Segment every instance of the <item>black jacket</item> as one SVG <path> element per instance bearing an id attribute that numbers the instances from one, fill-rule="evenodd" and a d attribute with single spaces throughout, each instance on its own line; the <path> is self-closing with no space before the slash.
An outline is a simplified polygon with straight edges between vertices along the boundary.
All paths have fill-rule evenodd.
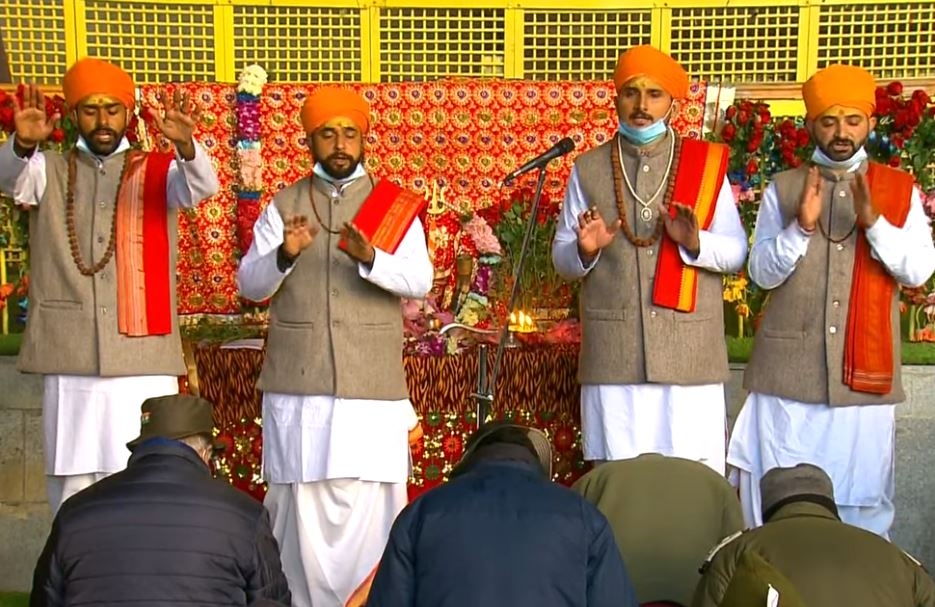
<path id="1" fill-rule="evenodd" d="M 146 607 L 215 605 L 242 606 L 265 598 L 289 606 L 292 598 L 280 564 L 278 546 L 271 531 L 268 515 L 262 504 L 223 481 L 211 478 L 209 470 L 193 449 L 177 441 L 155 439 L 138 446 L 130 458 L 128 468 L 98 482 L 67 500 L 59 511 L 35 571 L 30 603 L 32 607 L 68 605 L 125 605 L 145 603 Z"/>
<path id="2" fill-rule="evenodd" d="M 478 462 L 459 477 L 424 494 L 404 509 L 394 524 L 367 601 L 367 607 L 637 607 L 636 596 L 607 520 L 596 508 L 569 489 L 548 481 L 526 449 L 516 446 L 513 454 L 502 448 L 494 457 L 477 457 Z"/>

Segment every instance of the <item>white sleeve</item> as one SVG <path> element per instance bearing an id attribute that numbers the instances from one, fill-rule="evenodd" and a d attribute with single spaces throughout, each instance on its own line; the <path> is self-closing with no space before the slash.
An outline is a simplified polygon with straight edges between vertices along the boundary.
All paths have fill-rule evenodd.
<path id="1" fill-rule="evenodd" d="M 170 163 L 167 180 L 167 203 L 172 208 L 192 208 L 200 202 L 215 195 L 220 189 L 219 182 L 210 157 L 201 145 L 194 141 L 195 155 L 191 161 L 186 161 L 176 153 L 176 159 Z"/>
<path id="2" fill-rule="evenodd" d="M 13 144 L 14 136 L 10 136 L 0 148 L 0 192 L 13 198 L 14 202 L 21 205 L 37 205 L 44 195 L 47 183 L 45 154 L 37 149 L 29 158 L 20 158 L 15 154 Z"/>
<path id="3" fill-rule="evenodd" d="M 871 228 L 864 232 L 872 249 L 872 255 L 884 265 L 889 273 L 901 284 L 911 287 L 921 286 L 930 278 L 935 270 L 935 252 L 929 220 L 924 211 L 918 189 L 913 187 L 908 215 L 902 228 L 897 228 L 881 215 Z"/>
<path id="4" fill-rule="evenodd" d="M 275 205 L 270 203 L 257 220 L 253 228 L 253 240 L 247 254 L 241 259 L 237 273 L 237 280 L 241 295 L 247 299 L 254 301 L 263 301 L 274 294 L 286 276 L 292 271 L 291 267 L 284 273 L 279 271 L 277 263 L 277 250 L 283 242 L 284 223 Z"/>
<path id="5" fill-rule="evenodd" d="M 772 289 L 778 287 L 790 276 L 799 262 L 806 254 L 811 235 L 803 231 L 795 219 L 784 227 L 776 187 L 771 183 L 765 190 L 759 207 L 754 235 L 754 242 L 750 252 L 749 267 L 750 278 L 763 289 Z"/>
<path id="6" fill-rule="evenodd" d="M 698 257 L 694 258 L 680 245 L 679 249 L 682 260 L 685 264 L 720 273 L 734 273 L 742 268 L 748 252 L 748 238 L 743 225 L 728 181 L 725 179 L 715 204 L 714 216 L 708 230 L 701 230 L 699 234 L 700 248 Z"/>
<path id="7" fill-rule="evenodd" d="M 404 236 L 395 253 L 390 254 L 375 247 L 373 263 L 369 269 L 363 264 L 359 264 L 359 275 L 365 279 L 385 290 L 404 298 L 419 299 L 424 298 L 432 287 L 434 272 L 429 255 L 423 225 L 417 217 Z"/>
<path id="8" fill-rule="evenodd" d="M 600 252 L 596 255 L 589 265 L 585 266 L 580 257 L 578 247 L 578 216 L 588 209 L 588 203 L 581 188 L 577 168 L 573 167 L 565 192 L 561 216 L 558 219 L 555 234 L 552 245 L 552 260 L 556 271 L 559 275 L 567 280 L 573 280 L 585 276 L 596 264 L 600 256 Z"/>

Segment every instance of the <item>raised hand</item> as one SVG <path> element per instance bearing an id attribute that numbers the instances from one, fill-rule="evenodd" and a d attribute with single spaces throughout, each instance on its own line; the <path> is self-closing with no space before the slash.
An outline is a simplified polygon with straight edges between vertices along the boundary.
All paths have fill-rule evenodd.
<path id="1" fill-rule="evenodd" d="M 164 90 L 158 91 L 157 98 L 162 107 L 162 112 L 157 111 L 152 113 L 153 120 L 157 128 L 164 137 L 175 145 L 181 155 L 188 160 L 194 159 L 194 146 L 193 135 L 194 129 L 200 117 L 200 109 L 191 99 L 189 93 L 183 93 L 176 89 L 171 96 Z"/>
<path id="2" fill-rule="evenodd" d="M 621 219 L 617 219 L 609 227 L 596 207 L 594 205 L 579 215 L 576 229 L 579 253 L 583 261 L 587 261 L 595 257 L 599 251 L 611 243 L 614 239 L 621 226 Z"/>
<path id="3" fill-rule="evenodd" d="M 658 210 L 662 218 L 667 235 L 675 242 L 685 248 L 692 256 L 697 257 L 700 251 L 699 225 L 693 209 L 683 204 L 673 202 L 674 215 L 665 207 L 661 205 Z"/>
<path id="4" fill-rule="evenodd" d="M 341 236 L 345 243 L 345 247 L 344 251 L 351 257 L 360 263 L 369 264 L 373 263 L 375 256 L 375 251 L 368 238 L 352 223 L 345 222 L 341 231 Z"/>
<path id="5" fill-rule="evenodd" d="M 15 108 L 14 113 L 15 137 L 15 143 L 25 149 L 31 149 L 47 139 L 55 128 L 55 123 L 62 117 L 57 112 L 52 116 L 47 116 L 45 109 L 45 97 L 37 85 L 29 84 L 24 90 L 22 102 L 14 95 Z"/>
<path id="6" fill-rule="evenodd" d="M 869 185 L 865 175 L 857 174 L 851 185 L 851 189 L 853 197 L 854 210 L 857 217 L 858 224 L 864 229 L 872 227 L 879 217 L 879 213 L 873 204 L 871 199 Z"/>
<path id="7" fill-rule="evenodd" d="M 814 231 L 821 214 L 824 195 L 824 183 L 821 177 L 820 170 L 815 165 L 809 168 L 804 188 L 800 200 L 797 221 L 802 228 L 807 231 Z"/>
<path id="8" fill-rule="evenodd" d="M 283 250 L 289 257 L 294 259 L 305 249 L 312 244 L 320 229 L 320 225 L 311 223 L 305 215 L 287 217 L 284 222 L 283 241 Z"/>

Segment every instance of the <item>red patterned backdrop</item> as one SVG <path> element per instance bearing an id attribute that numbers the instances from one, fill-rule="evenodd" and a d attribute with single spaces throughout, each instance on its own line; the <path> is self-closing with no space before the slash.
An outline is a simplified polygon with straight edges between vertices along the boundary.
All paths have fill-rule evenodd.
<path id="1" fill-rule="evenodd" d="M 372 127 L 366 150 L 367 166 L 373 174 L 421 192 L 437 183 L 448 186 L 448 203 L 475 210 L 499 201 L 503 175 L 568 135 L 576 141 L 576 151 L 551 165 L 545 193 L 553 199 L 561 198 L 575 155 L 608 140 L 616 129 L 612 82 L 540 82 L 497 80 L 458 79 L 427 82 L 351 85 L 371 102 Z M 315 86 L 268 84 L 261 98 L 262 145 L 264 193 L 258 205 L 246 210 L 236 204 L 237 170 L 234 151 L 236 140 L 235 85 L 191 83 L 178 86 L 191 93 L 203 107 L 202 124 L 198 137 L 215 160 L 222 186 L 221 193 L 180 219 L 179 313 L 235 314 L 241 310 L 234 277 L 239 252 L 237 230 L 248 232 L 253 221 L 274 193 L 308 173 L 311 167 L 298 114 L 305 97 Z M 699 137 L 704 113 L 705 85 L 695 84 L 673 124 L 685 136 Z M 142 90 L 144 105 L 155 105 L 157 86 L 146 85 Z"/>
<path id="2" fill-rule="evenodd" d="M 610 139 L 616 128 L 612 84 L 466 80 L 353 86 L 370 101 L 373 126 L 366 147 L 366 162 L 372 174 L 429 194 L 434 183 L 447 186 L 446 203 L 468 211 L 501 202 L 500 182 L 505 174 L 567 136 L 575 139 L 577 154 Z M 275 193 L 311 171 L 298 111 L 313 86 L 267 85 L 260 100 L 263 193 L 258 202 L 238 201 L 236 86 L 189 84 L 180 85 L 202 105 L 202 125 L 198 137 L 216 163 L 222 192 L 180 219 L 179 313 L 237 314 L 241 309 L 235 277 L 241 242 L 248 239 L 253 221 Z M 507 356 L 497 393 L 507 395 L 497 408 L 497 415 L 515 418 L 548 430 L 556 452 L 556 479 L 568 484 L 584 471 L 579 442 L 578 386 L 575 380 L 576 350 L 573 345 L 517 349 Z M 476 352 L 454 356 L 407 356 L 405 361 L 410 388 L 425 434 L 413 450 L 413 496 L 442 481 L 451 465 L 460 457 L 464 439 L 476 423 L 469 398 L 477 364 Z M 219 472 L 239 487 L 259 497 L 266 491 L 258 476 L 262 448 L 259 424 L 259 396 L 254 387 L 263 353 L 255 350 L 219 350 L 216 345 L 195 346 L 194 362 L 201 393 L 215 403 L 220 436 L 231 446 Z M 700 138 L 706 87 L 694 84 L 673 125 L 684 136 Z M 576 152 L 550 165 L 545 194 L 554 201 L 561 198 Z M 154 105 L 157 87 L 143 87 L 144 105 Z"/>

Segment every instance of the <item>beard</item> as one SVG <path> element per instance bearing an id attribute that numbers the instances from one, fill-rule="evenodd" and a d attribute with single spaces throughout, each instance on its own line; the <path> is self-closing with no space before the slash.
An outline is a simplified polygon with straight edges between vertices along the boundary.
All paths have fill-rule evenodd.
<path id="1" fill-rule="evenodd" d="M 843 139 L 835 138 L 826 143 L 819 143 L 818 146 L 825 155 L 832 160 L 839 162 L 846 161 L 855 155 L 860 148 L 864 145 L 865 141 L 855 142 L 848 139 Z"/>
<path id="2" fill-rule="evenodd" d="M 341 152 L 337 152 L 325 158 L 319 160 L 322 168 L 327 174 L 336 180 L 342 180 L 351 176 L 355 171 L 357 167 L 363 159 L 363 155 L 356 157 Z"/>
<path id="3" fill-rule="evenodd" d="M 80 133 L 91 152 L 97 156 L 102 157 L 108 156 L 115 152 L 123 138 L 125 132 L 118 132 L 112 129 L 104 127 L 85 132 Z"/>

